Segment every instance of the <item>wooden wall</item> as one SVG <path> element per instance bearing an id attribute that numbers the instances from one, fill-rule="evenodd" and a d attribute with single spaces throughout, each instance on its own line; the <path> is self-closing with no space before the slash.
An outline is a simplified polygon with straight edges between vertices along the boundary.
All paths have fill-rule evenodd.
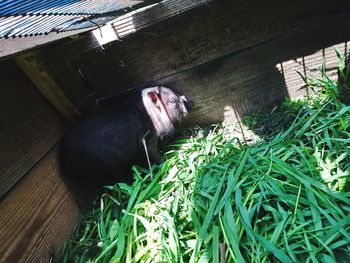
<path id="1" fill-rule="evenodd" d="M 189 121 L 192 125 L 234 119 L 234 110 L 241 116 L 252 111 L 271 108 L 287 97 L 295 97 L 308 93 L 295 70 L 299 70 L 307 74 L 317 75 L 317 68 L 325 57 L 329 73 L 335 77 L 336 56 L 331 46 L 336 45 L 344 55 L 349 54 L 350 26 L 350 2 L 346 0 L 297 0 L 293 1 L 215 0 L 203 4 L 203 0 L 171 0 L 132 16 L 137 32 L 117 41 L 112 42 L 100 47 L 91 34 L 85 34 L 73 39 L 62 40 L 54 44 L 0 62 L 0 236 L 0 262 L 49 261 L 51 248 L 58 248 L 70 232 L 78 217 L 78 208 L 61 177 L 57 155 L 57 146 L 68 125 L 87 113 L 99 110 L 95 100 L 102 102 L 107 98 L 138 86 L 162 84 L 176 89 L 195 101 L 195 108 Z M 165 18 L 164 11 L 169 13 L 169 19 Z M 186 6 L 186 12 L 179 12 Z"/>
<path id="2" fill-rule="evenodd" d="M 57 145 L 67 128 L 67 123 L 54 109 L 19 68 L 14 61 L 7 60 L 0 63 L 0 194 L 0 262 L 48 262 L 52 251 L 60 249 L 64 239 L 68 237 L 78 218 L 79 210 L 71 194 L 63 181 L 59 168 L 57 152 Z"/>
<path id="3" fill-rule="evenodd" d="M 115 41 L 100 48 L 91 34 L 42 50 L 40 55 L 56 64 L 68 61 L 73 71 L 77 72 L 94 98 L 100 99 L 137 86 L 157 84 L 164 84 L 182 91 L 195 101 L 195 110 L 190 121 L 197 123 L 216 122 L 224 119 L 224 109 L 234 108 L 240 116 L 246 113 L 263 108 L 267 109 L 280 102 L 287 96 L 293 97 L 301 95 L 302 80 L 295 74 L 295 69 L 302 65 L 302 70 L 308 72 L 319 66 L 325 49 L 338 44 L 346 51 L 345 43 L 350 39 L 350 2 L 343 0 L 330 1 L 326 0 L 267 1 L 216 0 L 159 23 L 155 22 L 119 41 Z M 135 23 L 150 18 L 146 13 L 134 17 Z M 170 0 L 174 5 L 186 1 Z M 334 61 L 335 53 L 329 58 Z M 150 12 L 153 17 L 158 12 Z M 287 63 L 284 69 L 281 63 Z"/>

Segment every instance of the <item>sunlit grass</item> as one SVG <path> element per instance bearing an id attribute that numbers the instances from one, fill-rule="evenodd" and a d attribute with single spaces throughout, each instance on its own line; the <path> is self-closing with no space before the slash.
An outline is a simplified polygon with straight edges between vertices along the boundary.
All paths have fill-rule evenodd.
<path id="1" fill-rule="evenodd" d="M 166 154 L 166 160 L 162 165 L 153 167 L 153 175 L 145 170 L 134 168 L 134 185 L 119 184 L 107 187 L 108 191 L 95 206 L 95 210 L 84 216 L 72 240 L 66 242 L 62 262 L 223 262 L 270 262 L 350 262 L 350 200 L 349 185 L 350 161 L 350 107 L 339 101 L 339 83 L 329 79 L 324 73 L 322 79 L 305 79 L 308 84 L 321 90 L 313 98 L 296 102 L 289 101 L 271 115 L 260 114 L 247 119 L 245 123 L 253 129 L 258 128 L 263 118 L 275 118 L 273 129 L 266 129 L 262 141 L 247 146 L 221 126 L 214 126 L 209 130 L 193 130 L 192 135 L 176 141 Z M 288 122 L 278 121 L 278 117 L 285 120 L 288 115 Z"/>

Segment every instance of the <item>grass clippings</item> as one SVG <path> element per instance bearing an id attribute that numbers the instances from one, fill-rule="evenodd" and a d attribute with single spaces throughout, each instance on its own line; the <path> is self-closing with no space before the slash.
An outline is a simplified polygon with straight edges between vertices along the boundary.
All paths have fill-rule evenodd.
<path id="1" fill-rule="evenodd" d="M 154 166 L 152 174 L 145 170 L 134 168 L 134 185 L 119 184 L 105 187 L 108 189 L 94 209 L 84 216 L 72 239 L 65 243 L 61 261 L 66 262 L 350 262 L 350 197 L 349 188 L 350 160 L 350 108 L 339 100 L 340 83 L 332 80 L 324 74 L 322 79 L 306 79 L 309 85 L 320 90 L 316 95 L 309 99 L 296 102 L 288 101 L 268 117 L 276 120 L 269 128 L 261 130 L 263 116 L 247 118 L 244 123 L 253 130 L 260 129 L 263 139 L 247 146 L 238 138 L 231 135 L 225 127 L 214 127 L 210 130 L 194 130 L 192 136 L 177 140 L 166 154 L 166 160 L 161 166 Z"/>

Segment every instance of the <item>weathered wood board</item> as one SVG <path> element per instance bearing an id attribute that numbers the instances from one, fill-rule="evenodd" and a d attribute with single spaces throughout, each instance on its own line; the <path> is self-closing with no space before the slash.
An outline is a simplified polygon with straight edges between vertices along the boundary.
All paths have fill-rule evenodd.
<path id="1" fill-rule="evenodd" d="M 60 41 L 53 45 L 22 55 L 16 59 L 17 65 L 12 61 L 3 61 L 0 65 L 0 198 L 0 239 L 4 241 L 0 246 L 1 262 L 47 262 L 50 258 L 50 247 L 58 249 L 78 219 L 78 209 L 60 174 L 56 146 L 68 126 L 59 114 L 70 120 L 83 113 L 96 110 L 95 98 L 100 99 L 142 85 L 164 84 L 176 89 L 195 101 L 195 109 L 187 123 L 208 123 L 235 119 L 235 111 L 240 117 L 249 112 L 260 109 L 269 109 L 287 97 L 297 97 L 310 91 L 302 89 L 303 83 L 296 70 L 309 74 L 317 75 L 317 68 L 325 57 L 329 73 L 335 78 L 336 55 L 331 46 L 336 44 L 342 54 L 349 54 L 350 26 L 350 2 L 345 0 L 275 1 L 247 1 L 215 0 L 168 19 L 161 17 L 161 8 L 149 13 L 143 12 L 132 18 L 140 30 L 120 41 L 116 41 L 99 48 L 90 34 L 66 41 Z M 169 0 L 166 5 L 177 4 L 180 8 L 185 0 Z M 50 103 L 55 107 L 58 113 L 51 107 Z"/>
<path id="2" fill-rule="evenodd" d="M 94 97 L 100 99 L 138 86 L 160 84 L 168 85 L 183 92 L 195 100 L 196 106 L 190 122 L 204 123 L 221 121 L 234 110 L 241 116 L 245 113 L 264 108 L 268 109 L 280 102 L 287 96 L 294 97 L 306 94 L 306 90 L 298 90 L 304 85 L 294 69 L 313 69 L 319 66 L 323 55 L 322 50 L 335 44 L 344 43 L 350 39 L 349 27 L 350 23 L 350 2 L 341 0 L 335 1 L 285 1 L 273 2 L 265 0 L 261 1 L 239 1 L 223 0 L 212 1 L 159 23 L 155 22 L 120 41 L 115 41 L 99 49 L 89 35 L 72 41 L 68 41 L 61 46 L 52 46 L 40 51 L 41 56 L 58 65 L 66 62 L 78 73 Z M 139 24 L 149 18 L 146 11 L 134 21 Z M 335 56 L 334 52 L 327 58 L 334 62 Z"/>
<path id="3" fill-rule="evenodd" d="M 88 34 L 84 37 L 91 37 L 92 41 L 84 42 L 89 43 L 86 47 L 89 49 L 101 46 L 116 40 L 120 40 L 126 36 L 129 35 L 149 26 L 179 15 L 197 7 L 208 4 L 211 0 L 167 0 L 151 5 L 145 7 L 123 15 L 108 23 L 104 26 L 94 30 L 88 36 Z"/>
<path id="4" fill-rule="evenodd" d="M 63 116 L 69 121 L 74 120 L 79 113 L 79 111 L 67 97 L 63 92 L 56 82 L 50 75 L 50 72 L 47 72 L 47 68 L 38 57 L 34 56 L 35 52 L 30 53 L 16 57 L 15 61 L 20 68 L 28 77 L 35 85 L 38 89 L 50 102 L 55 109 Z"/>
<path id="5" fill-rule="evenodd" d="M 79 210 L 69 190 L 63 181 L 58 164 L 57 148 L 55 148 L 44 157 L 6 197 L 0 204 L 0 237 L 1 241 L 0 250 L 0 262 L 31 262 L 35 263 L 40 262 L 49 262 L 53 251 L 57 255 L 63 244 L 63 242 L 70 234 L 79 217 Z"/>
<path id="6" fill-rule="evenodd" d="M 210 123 L 228 119 L 235 119 L 233 115 L 235 110 L 240 118 L 247 113 L 258 110 L 268 110 L 283 101 L 285 97 L 295 98 L 307 94 L 307 90 L 303 89 L 304 83 L 296 71 L 304 72 L 309 75 L 318 76 L 317 71 L 325 58 L 329 76 L 336 77 L 337 57 L 332 44 L 339 43 L 337 47 L 342 54 L 349 54 L 350 45 L 343 41 L 350 38 L 350 34 L 342 39 L 338 38 L 337 28 L 339 24 L 335 23 L 324 27 L 319 31 L 306 31 L 299 34 L 283 38 L 237 54 L 219 59 L 187 71 L 178 73 L 158 80 L 157 83 L 174 87 L 182 91 L 195 102 L 195 110 L 190 116 L 187 123 Z M 326 34 L 328 38 L 322 38 Z M 320 40 L 315 43 L 314 39 Z"/>
<path id="7" fill-rule="evenodd" d="M 61 63 L 55 63 L 55 61 L 48 60 L 46 56 L 42 56 L 40 50 L 36 50 L 16 57 L 15 60 L 17 64 L 33 83 L 37 88 L 50 102 L 55 109 L 69 122 L 73 123 L 80 117 L 88 112 L 94 112 L 97 108 L 96 102 L 80 77 L 78 71 L 73 70 L 68 61 L 61 61 Z"/>
<path id="8" fill-rule="evenodd" d="M 59 140 L 62 136 L 66 129 L 66 126 L 61 118 L 25 75 L 21 72 L 13 61 L 3 61 L 0 65 L 0 147 L 0 197 L 4 196 Z"/>
<path id="9" fill-rule="evenodd" d="M 221 57 L 246 51 L 248 49 L 254 52 L 254 48 L 266 44 L 267 49 L 271 41 L 293 34 L 297 37 L 307 37 L 294 34 L 306 30 L 319 31 L 324 23 L 339 23 L 331 20 L 350 10 L 350 1 L 301 1 L 303 0 L 273 2 L 265 0 L 261 1 L 241 1 L 223 0 L 221 1 L 214 1 L 173 18 L 146 28 L 120 41 L 116 41 L 102 49 L 71 55 L 74 58 L 73 64 L 81 73 L 84 80 L 98 98 L 110 95 L 132 87 L 145 84 L 149 82 L 156 82 L 160 79 L 192 69 Z M 89 45 L 81 41 L 71 44 L 67 43 L 65 47 L 71 54 L 76 50 L 86 50 Z M 55 59 L 59 56 L 64 58 L 64 54 L 59 55 L 57 47 L 44 52 Z M 346 26 L 338 24 L 337 34 L 346 34 Z M 297 51 L 294 56 L 298 57 Z M 325 35 L 321 36 L 329 38 Z"/>

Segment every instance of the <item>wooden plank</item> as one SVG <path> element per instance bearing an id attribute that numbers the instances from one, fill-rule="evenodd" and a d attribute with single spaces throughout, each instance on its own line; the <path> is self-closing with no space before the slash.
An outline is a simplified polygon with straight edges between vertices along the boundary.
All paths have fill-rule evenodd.
<path id="1" fill-rule="evenodd" d="M 265 0 L 261 1 L 216 1 L 209 2 L 207 6 L 198 7 L 180 15 L 146 28 L 120 42 L 114 42 L 101 49 L 90 50 L 95 46 L 91 37 L 81 37 L 58 46 L 52 46 L 40 51 L 42 57 L 53 63 L 52 68 L 69 62 L 75 71 L 79 73 L 95 97 L 102 98 L 137 86 L 162 83 L 172 85 L 199 100 L 202 109 L 192 115 L 206 122 L 223 119 L 221 105 L 227 102 L 230 92 L 242 104 L 238 110 L 242 113 L 279 102 L 285 96 L 296 92 L 285 87 L 285 80 L 276 67 L 287 60 L 309 55 L 319 49 L 348 40 L 347 31 L 348 19 L 346 15 L 350 8 L 350 2 L 341 0 L 335 1 L 281 1 L 277 3 Z M 205 108 L 216 107 L 220 110 L 213 111 L 205 117 Z M 295 79 L 294 88 L 301 84 L 301 79 Z M 229 61 L 221 68 L 218 61 Z M 203 104 L 200 100 L 206 93 L 211 98 L 203 98 Z M 216 86 L 222 82 L 222 90 Z M 287 44 L 287 40 L 296 45 Z M 62 70 L 62 79 L 66 79 Z M 232 108 L 232 99 L 228 105 Z M 243 93 L 250 94 L 250 99 Z M 207 92 L 206 88 L 214 91 Z M 263 89 L 261 83 L 265 83 Z M 299 37 L 302 41 L 298 42 Z"/>
<path id="2" fill-rule="evenodd" d="M 39 90 L 50 102 L 57 111 L 70 122 L 73 122 L 81 116 L 86 111 L 95 111 L 97 106 L 94 99 L 89 94 L 89 92 L 77 72 L 73 70 L 68 62 L 59 64 L 55 64 L 55 61 L 49 61 L 43 56 L 41 54 L 40 50 L 21 55 L 16 57 L 15 61 L 21 69 L 35 85 Z"/>
<path id="3" fill-rule="evenodd" d="M 0 63 L 0 80 L 1 84 L 0 95 L 0 197 L 7 193 L 32 167 L 40 159 L 56 144 L 63 134 L 67 126 L 60 117 L 40 93 L 36 89 L 33 85 L 19 69 L 13 61 L 4 61 Z"/>
<path id="4" fill-rule="evenodd" d="M 20 68 L 28 77 L 35 85 L 39 90 L 50 102 L 57 111 L 69 121 L 72 121 L 79 116 L 79 111 L 67 97 L 60 88 L 57 83 L 52 77 L 50 73 L 46 68 L 44 64 L 36 54 L 36 52 L 32 52 L 17 57 L 15 60 L 17 64 Z"/>
<path id="5" fill-rule="evenodd" d="M 124 19 L 128 19 L 131 18 L 134 29 L 132 32 L 137 32 L 149 28 L 152 30 L 153 26 L 161 22 L 177 16 L 181 14 L 185 14 L 189 11 L 204 5 L 204 6 L 214 0 L 168 0 L 157 4 L 155 4 L 149 7 L 142 8 L 133 12 L 124 15 L 102 28 L 86 34 L 82 34 L 72 39 L 46 47 L 45 51 L 45 56 L 50 58 L 51 61 L 66 61 L 73 57 L 77 56 L 78 54 L 97 49 L 96 52 L 103 54 L 110 44 L 108 44 L 102 48 L 95 35 L 100 35 L 109 30 L 110 25 L 113 24 L 113 28 L 117 31 L 117 28 L 123 24 Z M 116 42 L 121 43 L 124 39 L 122 36 L 122 41 L 116 34 L 113 39 Z M 95 63 L 92 60 L 91 63 Z"/>
<path id="6" fill-rule="evenodd" d="M 186 12 L 199 6 L 207 4 L 213 0 L 168 0 L 136 10 L 107 23 L 105 26 L 94 30 L 90 33 L 96 41 L 91 42 L 90 48 L 98 48 L 99 46 L 107 44 L 111 42 L 123 39 L 123 38 L 140 30 L 151 26 L 164 20 L 166 20 Z"/>
<path id="7" fill-rule="evenodd" d="M 327 60 L 328 71 L 334 78 L 336 74 L 335 67 L 337 59 L 333 47 L 336 43 L 343 54 L 349 54 L 349 48 L 350 32 L 346 31 L 350 24 L 350 15 L 345 15 L 316 28 L 312 28 L 291 34 L 250 49 L 224 57 L 189 70 L 168 76 L 158 80 L 157 83 L 173 87 L 185 93 L 186 97 L 193 99 L 195 103 L 195 109 L 186 123 L 213 123 L 232 118 L 235 110 L 240 117 L 250 112 L 258 110 L 267 110 L 272 108 L 286 97 L 294 98 L 306 93 L 306 90 L 299 90 L 305 85 L 301 79 L 294 70 L 299 69 L 315 76 L 315 69 L 320 66 L 324 53 Z M 304 60 L 306 65 L 286 67 L 292 60 L 302 62 Z M 285 66 L 282 72 L 280 67 L 281 63 Z"/>
<path id="8" fill-rule="evenodd" d="M 259 1 L 239 1 L 223 0 L 209 2 L 207 5 L 195 8 L 181 15 L 154 25 L 138 32 L 125 39 L 111 43 L 103 50 L 99 49 L 79 54 L 78 50 L 86 51 L 94 46 L 92 38 L 84 43 L 82 39 L 74 43 L 66 43 L 63 50 L 69 50 L 67 56 L 73 56 L 74 60 L 72 63 L 76 69 L 81 71 L 84 80 L 91 89 L 95 91 L 95 96 L 99 98 L 150 82 L 154 82 L 161 78 L 185 71 L 232 53 L 237 53 L 249 48 L 308 27 L 316 27 L 338 15 L 350 11 L 350 2 L 321 0 L 304 1 L 300 0 L 272 2 L 267 0 Z M 66 56 L 56 48 L 46 50 L 46 54 L 55 60 Z M 142 19 L 147 19 L 147 11 Z"/>
<path id="9" fill-rule="evenodd" d="M 1 262 L 49 262 L 53 249 L 57 255 L 65 239 L 69 236 L 79 217 L 79 210 L 71 194 L 62 179 L 58 166 L 58 162 L 57 149 L 55 148 L 41 160 L 25 178 L 0 204 L 0 238 L 2 241 L 0 247 Z"/>
<path id="10" fill-rule="evenodd" d="M 76 58 L 74 62 L 75 67 L 82 71 L 83 78 L 96 92 L 96 97 L 104 97 L 137 86 L 157 83 L 171 86 L 183 91 L 196 102 L 196 109 L 189 122 L 204 123 L 221 121 L 235 110 L 241 115 L 262 108 L 267 109 L 280 102 L 287 96 L 294 97 L 299 96 L 305 92 L 298 89 L 304 85 L 295 72 L 296 64 L 289 67 L 287 62 L 295 59 L 299 65 L 304 59 L 308 69 L 314 70 L 322 58 L 319 52 L 314 60 L 309 56 L 332 45 L 349 40 L 349 3 L 337 5 L 341 2 L 322 1 L 315 5 L 310 2 L 301 1 L 274 3 L 263 1 L 253 4 L 249 1 L 236 6 L 233 2 L 223 1 L 215 1 L 204 7 L 189 12 L 182 16 L 152 27 L 136 34 L 120 43 L 113 43 L 102 52 L 98 50 L 80 54 Z M 279 66 L 284 63 L 286 67 L 282 72 Z M 270 10 L 262 13 L 261 10 Z"/>
<path id="11" fill-rule="evenodd" d="M 0 41 L 0 59 L 6 59 L 12 56 L 17 55 L 26 51 L 36 48 L 42 47 L 50 43 L 69 37 L 77 37 L 77 35 L 91 30 L 91 28 L 87 29 L 72 31 L 60 33 L 52 33 L 45 35 L 29 37 L 19 38 L 7 38 L 9 39 L 1 38 Z"/>
<path id="12" fill-rule="evenodd" d="M 73 71 L 78 72 L 87 86 L 91 95 L 97 98 L 102 98 L 138 86 L 156 82 L 160 79 L 182 71 L 189 70 L 199 65 L 207 63 L 214 59 L 234 53 L 284 35 L 301 28 L 316 26 L 323 23 L 334 16 L 350 9 L 350 2 L 341 0 L 333 1 L 324 0 L 307 2 L 301 0 L 293 1 L 282 1 L 275 3 L 265 0 L 257 2 L 247 1 L 216 0 L 192 9 L 177 16 L 159 23 L 148 22 L 159 20 L 155 19 L 167 8 L 174 13 L 171 5 L 182 7 L 191 2 L 187 0 L 172 0 L 166 2 L 167 6 L 160 9 L 161 4 L 132 16 L 135 26 L 139 25 L 143 29 L 127 38 L 106 45 L 104 49 L 99 48 L 92 51 L 97 45 L 91 33 L 71 41 L 67 41 L 61 45 L 53 45 L 41 51 L 41 57 L 46 58 L 52 66 L 53 70 L 59 66 L 66 65 L 67 61 L 73 67 Z M 61 79 L 66 79 L 64 71 L 61 71 Z M 75 87 L 66 89 L 69 93 Z M 262 13 L 261 10 L 269 10 Z"/>
<path id="13" fill-rule="evenodd" d="M 277 68 L 283 76 L 286 85 L 289 91 L 289 97 L 296 98 L 302 96 L 306 94 L 313 94 L 312 90 L 305 88 L 300 76 L 297 72 L 298 71 L 310 77 L 314 77 L 321 78 L 321 73 L 319 69 L 324 62 L 326 66 L 327 76 L 334 80 L 338 77 L 337 73 L 338 58 L 335 53 L 333 45 L 332 45 L 322 48 L 313 53 L 300 57 L 293 59 L 288 60 L 281 63 L 277 65 Z M 344 42 L 338 40 L 339 44 L 334 45 L 338 48 L 340 54 L 348 57 L 350 45 L 348 41 L 350 38 L 348 34 Z"/>

